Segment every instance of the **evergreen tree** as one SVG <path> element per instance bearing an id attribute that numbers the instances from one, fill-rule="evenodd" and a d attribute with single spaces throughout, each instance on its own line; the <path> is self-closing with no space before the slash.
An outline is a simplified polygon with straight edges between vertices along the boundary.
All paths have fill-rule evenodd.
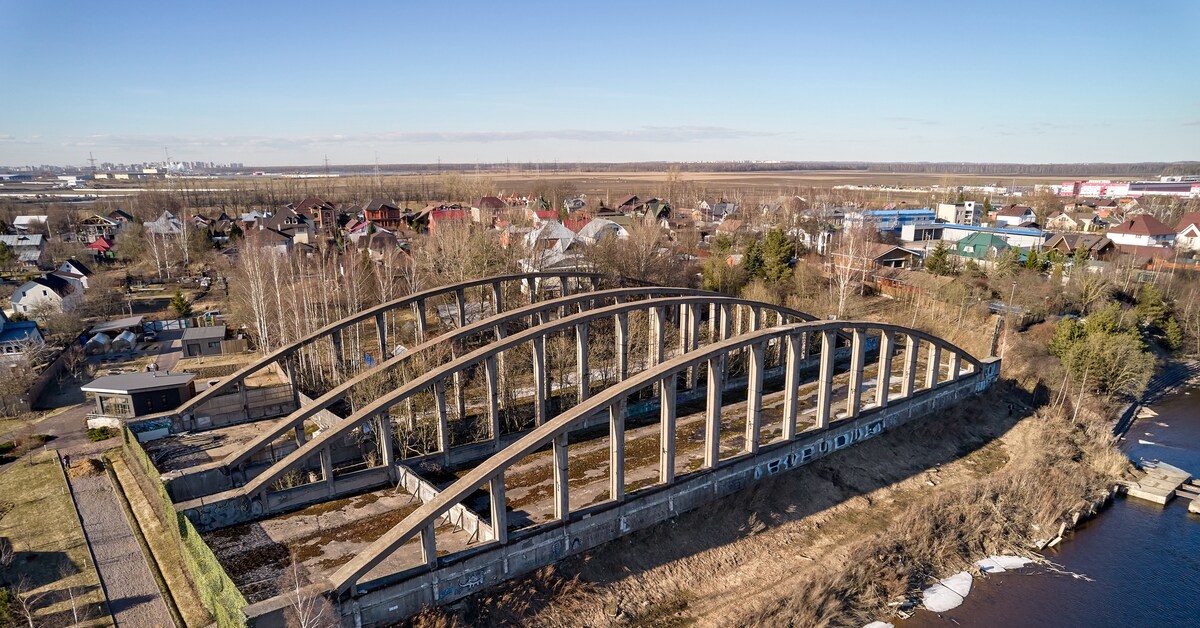
<path id="1" fill-rule="evenodd" d="M 1181 348 L 1184 340 L 1182 331 L 1179 324 L 1174 316 L 1170 316 L 1167 320 L 1164 331 L 1169 348 L 1173 350 L 1177 350 Z"/>
<path id="2" fill-rule="evenodd" d="M 1040 271 L 1040 265 L 1041 263 L 1037 251 L 1031 248 L 1026 255 L 1025 268 L 1031 270 Z"/>
<path id="3" fill-rule="evenodd" d="M 762 266 L 761 275 L 767 282 L 776 282 L 786 280 L 791 274 L 791 264 L 793 252 L 792 244 L 781 229 L 773 228 L 767 233 L 762 250 Z"/>
<path id="4" fill-rule="evenodd" d="M 192 303 L 185 297 L 180 289 L 177 289 L 171 300 L 169 305 L 179 318 L 186 318 L 192 315 Z"/>
<path id="5" fill-rule="evenodd" d="M 757 277 L 762 271 L 764 263 L 762 248 L 757 240 L 752 240 L 745 250 L 743 255 L 742 264 L 744 271 L 749 278 Z"/>
<path id="6" fill-rule="evenodd" d="M 953 266 L 949 254 L 949 250 L 943 241 L 939 241 L 933 250 L 929 252 L 924 264 L 925 269 L 932 274 L 939 276 L 950 275 L 953 271 Z"/>
<path id="7" fill-rule="evenodd" d="M 1140 289 L 1137 300 L 1136 311 L 1141 322 L 1161 327 L 1165 322 L 1168 316 L 1168 310 L 1161 293 L 1154 284 L 1146 284 Z"/>

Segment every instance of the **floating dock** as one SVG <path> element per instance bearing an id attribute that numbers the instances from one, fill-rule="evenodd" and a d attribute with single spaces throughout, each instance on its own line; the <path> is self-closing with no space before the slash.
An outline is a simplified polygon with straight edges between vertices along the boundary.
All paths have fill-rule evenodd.
<path id="1" fill-rule="evenodd" d="M 1143 464 L 1141 477 L 1124 485 L 1128 496 L 1137 498 L 1165 505 L 1176 496 L 1178 489 L 1190 480 L 1190 473 L 1166 463 L 1148 463 Z M 1192 508 L 1198 508 L 1197 501 L 1193 501 Z"/>

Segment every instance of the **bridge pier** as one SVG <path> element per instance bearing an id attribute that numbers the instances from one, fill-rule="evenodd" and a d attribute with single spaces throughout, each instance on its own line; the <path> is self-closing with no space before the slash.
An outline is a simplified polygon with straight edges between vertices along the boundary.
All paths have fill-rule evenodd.
<path id="1" fill-rule="evenodd" d="M 446 462 L 449 463 L 450 449 L 450 437 L 444 379 L 439 379 L 434 382 L 433 386 L 437 419 L 437 434 L 439 451 Z"/>
<path id="2" fill-rule="evenodd" d="M 744 451 L 748 453 L 757 453 L 759 448 L 762 408 L 764 361 L 765 344 L 757 343 L 750 346 L 749 357 L 750 355 L 747 396 L 747 413 L 746 417 Z"/>
<path id="3" fill-rule="evenodd" d="M 535 424 L 541 426 L 547 419 L 546 387 L 544 383 L 547 375 L 545 357 L 545 338 L 539 337 L 532 341 L 533 379 L 532 386 L 534 394 L 534 408 Z"/>
<path id="4" fill-rule="evenodd" d="M 628 378 L 628 359 L 629 349 L 628 326 L 628 316 L 626 312 L 622 312 L 614 315 L 615 354 L 617 366 L 617 383 L 621 382 Z"/>
<path id="5" fill-rule="evenodd" d="M 648 349 L 647 368 L 652 368 L 662 362 L 664 351 L 664 335 L 665 315 L 664 308 L 660 307 L 654 307 L 649 310 L 649 345 Z"/>
<path id="6" fill-rule="evenodd" d="M 489 481 L 490 503 L 490 518 L 494 540 L 501 544 L 507 543 L 507 504 L 504 480 L 504 473 L 503 471 Z"/>
<path id="7" fill-rule="evenodd" d="M 796 433 L 796 421 L 798 412 L 799 382 L 800 368 L 807 334 L 787 336 L 785 340 L 786 348 L 785 358 L 786 366 L 784 389 L 782 440 L 786 441 L 794 440 Z"/>
<path id="8" fill-rule="evenodd" d="M 860 411 L 862 387 L 865 363 L 866 336 L 865 330 L 855 328 L 852 333 L 851 361 L 847 400 L 846 416 L 850 418 L 857 417 Z"/>
<path id="9" fill-rule="evenodd" d="M 828 427 L 831 417 L 832 390 L 834 378 L 836 331 L 832 330 L 822 330 L 821 355 L 818 388 L 818 392 L 815 428 L 820 429 Z"/>
<path id="10" fill-rule="evenodd" d="M 676 406 L 677 394 L 676 376 L 673 374 L 659 381 L 660 395 L 660 450 L 659 481 L 663 484 L 670 484 L 674 479 L 675 475 L 674 470 L 676 435 Z"/>
<path id="11" fill-rule="evenodd" d="M 466 315 L 465 291 L 462 287 L 455 291 L 455 301 L 457 316 L 456 316 L 458 328 L 462 328 L 466 326 L 467 314 Z"/>
<path id="12" fill-rule="evenodd" d="M 425 299 L 419 299 L 413 305 L 414 317 L 416 324 L 416 331 L 415 344 L 419 344 L 425 341 L 427 334 L 427 323 L 425 311 Z"/>
<path id="13" fill-rule="evenodd" d="M 568 438 L 566 433 L 562 433 L 554 438 L 552 442 L 553 465 L 554 503 L 554 519 L 561 521 L 569 520 L 569 485 L 568 462 Z"/>
<path id="14" fill-rule="evenodd" d="M 499 448 L 500 434 L 499 399 L 501 393 L 498 387 L 498 364 L 496 355 L 485 360 L 485 371 L 487 418 L 489 426 L 489 436 Z"/>
<path id="15" fill-rule="evenodd" d="M 875 406 L 881 408 L 887 407 L 890 395 L 892 362 L 895 345 L 895 337 L 890 331 L 881 331 L 879 350 L 876 384 Z"/>
<path id="16" fill-rule="evenodd" d="M 935 388 L 938 384 L 940 373 L 940 346 L 934 343 L 929 343 L 927 359 L 925 383 L 926 388 L 931 389 Z"/>
<path id="17" fill-rule="evenodd" d="M 612 499 L 619 502 L 624 500 L 625 422 L 627 409 L 626 400 L 622 398 L 608 408 L 609 416 L 610 462 L 610 485 L 609 492 Z"/>
<path id="18" fill-rule="evenodd" d="M 906 342 L 905 357 L 901 396 L 903 398 L 911 397 L 915 390 L 915 384 L 916 372 L 918 364 L 919 339 L 911 335 L 906 335 Z"/>
<path id="19" fill-rule="evenodd" d="M 584 403 L 590 394 L 590 372 L 588 356 L 588 323 L 584 321 L 577 324 L 575 328 L 576 350 L 576 367 L 578 403 Z"/>
<path id="20" fill-rule="evenodd" d="M 388 345 L 388 332 L 387 327 L 386 312 L 381 312 L 375 315 L 375 321 L 380 353 L 380 358 L 378 363 L 381 364 L 391 357 Z"/>
<path id="21" fill-rule="evenodd" d="M 718 356 L 707 359 L 707 376 L 705 434 L 705 449 L 704 468 L 713 468 L 720 462 L 720 441 L 722 390 L 724 383 L 724 374 L 725 358 L 723 354 Z"/>

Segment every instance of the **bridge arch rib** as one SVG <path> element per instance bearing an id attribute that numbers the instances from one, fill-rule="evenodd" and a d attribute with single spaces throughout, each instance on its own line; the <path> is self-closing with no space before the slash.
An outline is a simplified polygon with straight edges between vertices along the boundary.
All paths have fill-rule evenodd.
<path id="1" fill-rule="evenodd" d="M 392 449 L 391 419 L 379 421 L 379 417 L 389 415 L 389 409 L 423 394 L 432 394 L 436 400 L 431 410 L 437 417 L 437 453 L 450 455 L 449 416 L 446 400 L 446 381 L 470 370 L 483 370 L 488 391 L 486 413 L 491 453 L 499 449 L 499 406 L 497 361 L 508 351 L 530 348 L 534 424 L 544 423 L 549 417 L 548 402 L 551 398 L 547 377 L 546 340 L 554 335 L 574 331 L 577 346 L 585 349 L 577 355 L 587 356 L 589 324 L 606 319 L 613 321 L 617 360 L 615 381 L 624 380 L 630 362 L 628 321 L 630 314 L 646 312 L 649 325 L 646 364 L 650 368 L 664 359 L 667 315 L 674 312 L 679 323 L 680 354 L 692 350 L 698 345 L 702 307 L 709 310 L 709 336 L 714 341 L 730 337 L 736 319 L 742 318 L 739 328 L 760 329 L 763 311 L 774 313 L 777 322 L 811 321 L 812 315 L 775 305 L 689 290 L 692 294 L 626 302 L 592 309 L 544 323 L 494 341 L 432 371 L 423 373 L 393 390 L 381 393 L 379 398 L 301 446 L 241 486 L 206 498 L 196 498 L 178 503 L 178 510 L 199 515 L 197 523 L 203 529 L 210 526 L 204 513 L 220 509 L 219 504 L 250 500 L 243 508 L 244 516 L 258 516 L 274 510 L 268 497 L 274 483 L 290 473 L 320 464 L 321 480 L 304 485 L 324 483 L 330 491 L 316 493 L 311 499 L 337 494 L 332 456 L 334 446 L 345 441 L 364 425 L 379 432 L 384 445 L 376 469 L 386 469 L 390 480 L 397 457 Z M 590 394 L 590 370 L 584 357 L 583 367 L 577 359 L 574 385 L 581 400 Z M 281 498 L 288 508 L 304 505 L 286 497 Z M 691 370 L 690 379 L 694 386 L 698 369 Z M 220 527 L 243 519 L 211 524 Z M 349 482 L 348 491 L 357 485 Z"/>
<path id="2" fill-rule="evenodd" d="M 362 579 L 405 543 L 419 538 L 424 565 L 404 573 L 404 578 L 417 578 L 455 560 L 438 556 L 435 526 L 439 517 L 480 489 L 489 491 L 492 539 L 470 551 L 476 560 L 486 548 L 509 546 L 504 480 L 506 470 L 525 457 L 549 445 L 553 451 L 555 518 L 524 535 L 521 540 L 530 540 L 535 532 L 554 530 L 596 515 L 603 509 L 620 508 L 625 500 L 620 464 L 610 466 L 611 495 L 608 502 L 572 511 L 569 507 L 567 436 L 592 416 L 607 415 L 612 436 L 622 435 L 628 397 L 649 388 L 660 396 L 663 454 L 672 456 L 676 405 L 674 401 L 681 376 L 697 366 L 706 365 L 709 379 L 704 424 L 705 460 L 704 467 L 687 475 L 694 477 L 759 458 L 758 432 L 751 429 L 760 418 L 765 349 L 772 342 L 785 348 L 784 421 L 794 429 L 784 429 L 784 439 L 768 445 L 778 451 L 802 443 L 794 427 L 800 410 L 798 373 L 810 339 L 821 337 L 816 427 L 807 433 L 817 456 L 850 443 L 838 444 L 836 433 L 843 426 L 865 425 L 865 436 L 873 435 L 870 421 L 903 422 L 948 395 L 950 400 L 982 390 L 996 378 L 1000 364 L 994 358 L 984 363 L 947 341 L 916 330 L 885 324 L 854 321 L 810 321 L 757 330 L 676 356 L 595 394 L 584 402 L 537 427 L 461 477 L 433 499 L 423 504 L 338 570 L 325 583 L 339 595 L 356 598 L 396 582 L 395 576 L 361 585 Z M 714 454 L 720 444 L 721 364 L 739 351 L 750 356 L 745 449 L 734 458 L 722 460 Z M 847 393 L 847 411 L 840 419 L 832 407 L 833 365 L 836 359 L 835 338 L 843 331 L 849 335 L 850 384 Z M 873 334 L 879 338 L 878 374 L 874 402 L 867 408 L 859 407 L 868 338 Z M 892 359 L 903 341 L 900 392 L 892 394 Z M 512 576 L 505 558 L 505 570 L 477 567 L 481 578 L 487 583 Z M 680 481 L 664 464 L 659 485 L 670 486 Z M 622 439 L 612 438 L 612 459 L 619 463 L 623 452 Z M 438 600 L 437 593 L 426 591 L 426 601 Z M 792 453 L 800 464 L 808 461 L 802 454 Z M 931 386 L 918 391 L 919 378 Z M 927 361 L 923 369 L 917 367 L 922 354 Z M 618 535 L 626 532 L 623 518 Z"/>
<path id="3" fill-rule="evenodd" d="M 481 337 L 501 339 L 508 335 L 510 325 L 528 322 L 531 327 L 559 312 L 592 310 L 612 303 L 655 297 L 690 295 L 720 297 L 718 293 L 675 287 L 646 286 L 577 293 L 551 300 L 536 301 L 518 308 L 503 311 L 432 338 L 342 383 L 323 395 L 281 419 L 223 458 L 207 464 L 169 473 L 165 477 L 175 499 L 191 499 L 223 489 L 213 487 L 217 482 L 212 472 L 225 476 L 244 474 L 246 464 L 252 457 L 289 433 L 293 433 L 296 445 L 303 445 L 306 438 L 303 428 L 304 423 L 348 396 L 354 389 L 404 366 L 431 366 L 426 358 L 438 348 L 461 345 L 469 340 Z M 782 308 L 778 313 L 791 319 L 812 320 L 812 315 Z M 461 384 L 456 377 L 454 383 L 456 403 L 460 408 L 464 403 Z"/>
<path id="4" fill-rule="evenodd" d="M 294 388 L 298 386 L 288 361 L 300 351 L 326 339 L 332 341 L 334 354 L 342 354 L 341 331 L 355 325 L 375 320 L 381 355 L 388 355 L 389 336 L 386 315 L 392 312 L 413 308 L 415 316 L 415 331 L 418 344 L 423 341 L 428 324 L 426 303 L 449 296 L 455 299 L 458 327 L 465 327 L 467 318 L 466 291 L 475 288 L 491 290 L 493 314 L 497 313 L 496 308 L 502 305 L 506 285 L 518 284 L 531 301 L 536 300 L 539 284 L 557 282 L 560 291 L 569 293 L 573 286 L 588 285 L 594 289 L 609 281 L 621 286 L 649 286 L 648 282 L 592 272 L 562 271 L 548 271 L 495 276 L 461 282 L 429 289 L 378 305 L 325 325 L 293 342 L 275 350 L 224 378 L 214 385 L 202 391 L 172 411 L 143 417 L 138 422 L 150 423 L 157 419 L 168 418 L 177 419 L 178 430 L 196 429 L 193 414 L 203 405 L 219 395 L 231 392 L 253 375 L 278 363 L 287 369 Z"/>

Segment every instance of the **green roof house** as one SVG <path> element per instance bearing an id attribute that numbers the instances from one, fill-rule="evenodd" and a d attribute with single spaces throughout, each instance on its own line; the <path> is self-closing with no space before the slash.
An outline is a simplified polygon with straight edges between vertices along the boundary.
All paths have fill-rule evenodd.
<path id="1" fill-rule="evenodd" d="M 954 252 L 957 256 L 971 259 L 980 260 L 995 258 L 1010 247 L 1003 239 L 991 233 L 975 232 L 960 240 L 956 243 Z"/>

